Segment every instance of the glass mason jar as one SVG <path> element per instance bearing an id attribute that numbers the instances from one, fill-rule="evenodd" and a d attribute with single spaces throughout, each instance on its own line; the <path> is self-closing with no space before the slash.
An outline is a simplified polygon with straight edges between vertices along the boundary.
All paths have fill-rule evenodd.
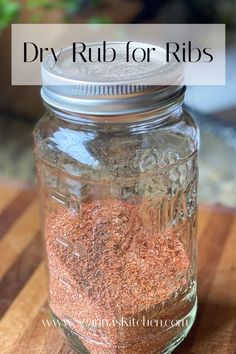
<path id="1" fill-rule="evenodd" d="M 49 304 L 52 316 L 57 320 L 71 347 L 78 353 L 109 354 L 115 353 L 124 354 L 169 353 L 180 343 L 190 330 L 196 314 L 196 262 L 197 192 L 199 135 L 195 124 L 189 114 L 182 109 L 185 88 L 181 86 L 132 86 L 108 82 L 96 82 L 93 74 L 86 73 L 86 83 L 81 77 L 70 86 L 66 81 L 68 67 L 58 70 L 57 81 L 62 80 L 62 85 L 51 86 L 50 70 L 44 66 L 43 71 L 44 85 L 41 92 L 48 111 L 41 119 L 34 132 L 35 148 L 49 278 Z"/>

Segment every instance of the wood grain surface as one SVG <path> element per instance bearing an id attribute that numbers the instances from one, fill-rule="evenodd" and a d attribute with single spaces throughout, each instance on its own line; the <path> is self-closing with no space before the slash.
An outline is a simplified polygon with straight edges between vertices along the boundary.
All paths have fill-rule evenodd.
<path id="1" fill-rule="evenodd" d="M 0 183 L 0 190 L 0 319 L 0 354 L 73 354 L 67 346 L 50 320 L 47 310 L 47 290 L 45 266 L 42 260 L 42 243 L 39 227 L 39 217 L 37 200 L 35 191 L 15 185 Z M 236 211 L 227 209 L 202 206 L 199 212 L 199 234 L 198 283 L 199 308 L 196 322 L 191 332 L 185 341 L 175 350 L 174 354 L 236 354 Z"/>

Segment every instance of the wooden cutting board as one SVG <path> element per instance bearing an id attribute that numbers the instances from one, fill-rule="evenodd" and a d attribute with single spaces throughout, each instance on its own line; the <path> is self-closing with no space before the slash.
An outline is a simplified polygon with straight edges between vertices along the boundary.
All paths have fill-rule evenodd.
<path id="1" fill-rule="evenodd" d="M 66 345 L 52 324 L 47 312 L 47 295 L 46 274 L 42 258 L 42 243 L 39 227 L 39 220 L 38 205 L 34 190 L 17 185 L 0 183 L 0 319 L 0 354 L 72 354 L 71 350 Z M 199 259 L 198 264 L 199 274 L 198 278 L 199 284 L 199 307 L 197 319 L 191 332 L 187 338 L 174 353 L 179 354 L 236 354 L 236 211 L 222 208 L 201 207 L 199 212 Z"/>

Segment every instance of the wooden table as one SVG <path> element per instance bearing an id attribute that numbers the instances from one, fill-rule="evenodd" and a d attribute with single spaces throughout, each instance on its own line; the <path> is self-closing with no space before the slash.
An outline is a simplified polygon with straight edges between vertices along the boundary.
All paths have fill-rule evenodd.
<path id="1" fill-rule="evenodd" d="M 0 184 L 0 314 L 1 318 L 0 327 L 0 354 L 73 354 L 66 345 L 53 326 L 48 326 L 49 317 L 47 311 L 47 299 L 46 278 L 41 249 L 41 239 L 39 231 L 39 221 L 38 206 L 34 190 L 10 184 Z M 188 337 L 175 352 L 179 354 L 236 354 L 236 211 L 220 208 L 201 207 L 199 215 L 199 260 L 198 264 L 199 272 L 199 307 L 198 316 L 193 329 Z"/>

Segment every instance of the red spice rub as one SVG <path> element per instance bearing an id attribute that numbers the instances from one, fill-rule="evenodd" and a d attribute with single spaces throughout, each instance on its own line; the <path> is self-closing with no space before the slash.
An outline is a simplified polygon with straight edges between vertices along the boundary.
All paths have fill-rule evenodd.
<path id="1" fill-rule="evenodd" d="M 171 334 L 169 330 L 160 337 L 156 337 L 164 330 L 160 328 L 110 326 L 97 328 L 87 325 L 81 325 L 80 321 L 105 320 L 110 321 L 124 317 L 155 319 L 161 318 L 176 319 L 184 317 L 190 310 L 192 306 L 191 302 L 179 303 L 175 299 L 178 295 L 179 288 L 187 286 L 186 280 L 179 281 L 189 270 L 190 264 L 182 244 L 173 233 L 169 231 L 164 233 L 152 233 L 144 227 L 142 209 L 137 205 L 114 200 L 85 202 L 78 214 L 74 213 L 63 207 L 48 216 L 46 230 L 47 249 L 49 261 L 50 287 L 50 306 L 52 310 L 62 321 L 69 318 L 73 329 L 87 338 L 82 341 L 92 353 L 145 353 L 162 348 L 179 332 L 176 328 Z M 99 341 L 100 345 L 89 340 Z M 122 350 L 124 344 L 128 347 Z"/>

